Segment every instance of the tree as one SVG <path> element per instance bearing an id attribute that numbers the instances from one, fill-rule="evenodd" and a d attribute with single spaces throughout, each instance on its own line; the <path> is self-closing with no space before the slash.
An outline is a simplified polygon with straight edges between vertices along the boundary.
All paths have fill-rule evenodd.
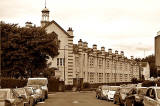
<path id="1" fill-rule="evenodd" d="M 53 32 L 53 33 L 48 34 L 44 31 L 46 30 L 39 27 L 25 28 L 16 27 L 18 26 L 13 24 L 12 25 L 10 24 L 1 23 L 1 29 L 2 51 L 2 75 L 5 76 L 10 77 L 14 77 L 19 78 L 17 77 L 23 76 L 24 77 L 29 75 L 27 74 L 33 75 L 37 75 L 41 72 L 47 67 L 47 61 L 49 58 L 50 57 L 54 58 L 57 54 L 58 56 L 58 39 L 57 34 Z"/>

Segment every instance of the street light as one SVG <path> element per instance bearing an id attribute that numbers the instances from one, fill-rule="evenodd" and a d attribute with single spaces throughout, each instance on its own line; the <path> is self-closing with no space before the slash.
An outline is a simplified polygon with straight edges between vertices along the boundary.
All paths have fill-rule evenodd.
<path id="1" fill-rule="evenodd" d="M 65 49 L 66 51 L 65 47 L 69 45 L 64 45 L 64 86 L 65 84 Z M 67 48 L 67 50 L 68 50 L 68 49 Z"/>

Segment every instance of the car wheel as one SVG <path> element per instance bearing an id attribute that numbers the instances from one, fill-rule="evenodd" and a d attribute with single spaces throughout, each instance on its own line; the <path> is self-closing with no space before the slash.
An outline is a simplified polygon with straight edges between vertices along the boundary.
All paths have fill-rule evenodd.
<path id="1" fill-rule="evenodd" d="M 134 106 L 134 103 L 132 101 L 131 106 Z"/>
<path id="2" fill-rule="evenodd" d="M 99 99 L 98 95 L 96 95 L 96 98 Z"/>
<path id="3" fill-rule="evenodd" d="M 108 96 L 106 96 L 106 101 L 109 101 Z"/>
<path id="4" fill-rule="evenodd" d="M 114 97 L 113 103 L 116 104 L 117 103 Z"/>

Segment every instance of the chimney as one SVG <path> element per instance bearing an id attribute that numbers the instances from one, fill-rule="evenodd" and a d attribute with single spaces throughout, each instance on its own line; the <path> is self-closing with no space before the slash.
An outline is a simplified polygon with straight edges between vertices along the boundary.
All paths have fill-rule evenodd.
<path id="1" fill-rule="evenodd" d="M 112 49 L 108 49 L 109 55 L 112 55 Z"/>
<path id="2" fill-rule="evenodd" d="M 26 22 L 25 25 L 26 28 L 31 28 L 32 26 L 32 22 Z"/>
<path id="3" fill-rule="evenodd" d="M 134 56 L 131 56 L 131 60 L 135 59 L 134 58 Z"/>
<path id="4" fill-rule="evenodd" d="M 105 47 L 101 47 L 102 55 L 105 55 Z"/>
<path id="5" fill-rule="evenodd" d="M 118 55 L 118 51 L 116 50 L 115 49 L 115 54 Z"/>
<path id="6" fill-rule="evenodd" d="M 96 51 L 97 49 L 97 45 L 95 44 L 93 44 L 93 51 Z"/>
<path id="7" fill-rule="evenodd" d="M 78 42 L 78 47 L 80 52 L 82 52 L 82 40 L 81 38 Z"/>
<path id="8" fill-rule="evenodd" d="M 73 31 L 71 27 L 69 27 L 69 30 L 68 28 L 67 33 L 71 36 L 73 36 Z"/>
<path id="9" fill-rule="evenodd" d="M 124 51 L 121 51 L 121 57 L 124 58 Z"/>
<path id="10" fill-rule="evenodd" d="M 83 46 L 86 50 L 88 47 L 88 43 L 87 42 L 83 42 Z"/>

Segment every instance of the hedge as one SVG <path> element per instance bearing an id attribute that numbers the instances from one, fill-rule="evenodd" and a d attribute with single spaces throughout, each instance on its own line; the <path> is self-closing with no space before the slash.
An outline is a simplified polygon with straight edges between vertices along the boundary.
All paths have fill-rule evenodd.
<path id="1" fill-rule="evenodd" d="M 18 88 L 23 87 L 27 85 L 27 80 L 23 80 L 10 78 L 2 78 L 1 81 L 1 88 L 16 88 L 17 87 Z"/>
<path id="2" fill-rule="evenodd" d="M 1 81 L 1 88 L 16 88 L 17 87 L 18 88 L 23 87 L 27 85 L 27 79 L 25 80 L 26 79 L 21 79 L 7 78 L 2 78 Z M 48 80 L 48 88 L 49 92 L 62 91 L 64 91 L 64 85 L 63 81 L 61 82 L 58 80 L 60 79 L 52 78 Z"/>

